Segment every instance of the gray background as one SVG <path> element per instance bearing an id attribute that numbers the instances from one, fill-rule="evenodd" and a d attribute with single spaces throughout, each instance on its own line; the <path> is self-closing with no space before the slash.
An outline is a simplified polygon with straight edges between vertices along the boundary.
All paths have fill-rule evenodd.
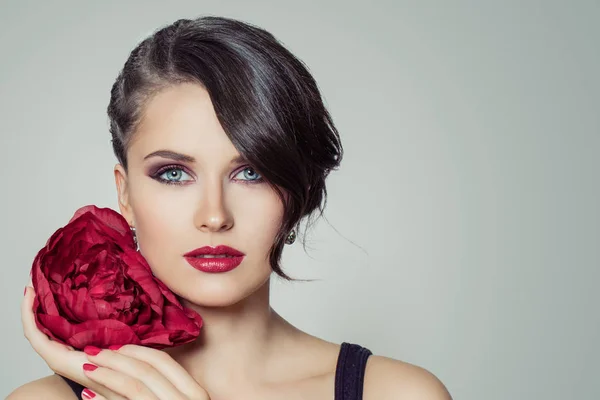
<path id="1" fill-rule="evenodd" d="M 314 283 L 273 284 L 274 307 L 302 329 L 332 341 L 353 341 L 381 354 L 421 365 L 439 376 L 456 399 L 600 399 L 599 291 L 600 239 L 598 156 L 600 148 L 599 74 L 600 1 L 355 1 L 193 1 L 165 2 L 1 1 L 0 15 L 1 212 L 0 242 L 2 258 L 0 301 L 2 319 L 0 396 L 5 396 L 17 386 L 50 372 L 22 335 L 19 306 L 33 257 L 49 236 L 83 204 L 117 207 L 112 171 L 115 160 L 110 147 L 105 111 L 112 83 L 131 49 L 151 31 L 176 19 L 211 14 L 240 18 L 268 29 L 310 66 L 343 137 L 346 154 L 341 170 L 330 176 L 327 216 L 310 235 L 308 255 L 296 244 L 284 252 L 284 267 L 295 277 L 320 279 Z"/>

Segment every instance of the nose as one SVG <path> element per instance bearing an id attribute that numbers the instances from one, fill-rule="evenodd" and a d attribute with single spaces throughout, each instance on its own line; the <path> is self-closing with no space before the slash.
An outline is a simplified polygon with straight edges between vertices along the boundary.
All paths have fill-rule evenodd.
<path id="1" fill-rule="evenodd" d="M 201 197 L 194 218 L 195 227 L 204 232 L 220 232 L 230 230 L 233 226 L 233 217 L 226 204 L 225 199 L 222 182 L 215 181 L 211 183 L 207 182 L 203 185 Z"/>

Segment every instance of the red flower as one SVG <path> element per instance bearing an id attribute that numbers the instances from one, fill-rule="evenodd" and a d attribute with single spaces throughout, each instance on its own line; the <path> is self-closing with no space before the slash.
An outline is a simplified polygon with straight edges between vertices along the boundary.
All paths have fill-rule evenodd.
<path id="1" fill-rule="evenodd" d="M 198 337 L 203 320 L 195 311 L 183 307 L 166 285 L 153 276 L 151 269 L 141 254 L 136 251 L 133 236 L 126 220 L 118 213 L 108 208 L 99 208 L 92 205 L 80 208 L 66 226 L 57 230 L 35 257 L 32 267 L 31 276 L 36 295 L 34 303 L 34 312 L 38 328 L 53 339 L 81 350 L 88 345 L 106 348 L 110 345 L 127 344 L 142 345 L 158 349 L 180 345 L 194 341 Z"/>

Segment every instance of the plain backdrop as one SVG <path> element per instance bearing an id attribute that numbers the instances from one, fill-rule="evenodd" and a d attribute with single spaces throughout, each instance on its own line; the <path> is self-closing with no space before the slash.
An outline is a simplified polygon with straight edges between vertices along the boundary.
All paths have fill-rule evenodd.
<path id="1" fill-rule="evenodd" d="M 268 29 L 311 68 L 341 134 L 346 153 L 340 170 L 331 174 L 326 215 L 309 235 L 307 254 L 299 243 L 285 248 L 283 268 L 297 278 L 318 279 L 312 283 L 273 281 L 273 307 L 300 328 L 333 342 L 350 341 L 370 348 L 373 352 L 423 366 L 442 379 L 455 399 L 600 399 L 599 367 L 600 167 L 600 1 L 155 1 L 0 1 L 1 247 L 0 311 L 2 316 L 0 394 L 2 398 L 20 384 L 52 373 L 22 335 L 19 307 L 32 260 L 47 238 L 82 205 L 93 204 L 118 209 L 112 171 L 114 163 L 105 111 L 114 79 L 134 46 L 154 30 L 177 19 L 211 14 L 238 18 Z"/>

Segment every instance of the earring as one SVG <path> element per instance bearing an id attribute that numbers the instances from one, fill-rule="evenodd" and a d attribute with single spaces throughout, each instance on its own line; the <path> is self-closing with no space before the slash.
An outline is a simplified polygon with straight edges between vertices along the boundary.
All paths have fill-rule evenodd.
<path id="1" fill-rule="evenodd" d="M 296 232 L 293 228 L 288 235 L 285 241 L 286 244 L 290 245 L 294 243 L 296 239 Z"/>
<path id="2" fill-rule="evenodd" d="M 136 251 L 139 251 L 139 246 L 136 233 L 136 228 L 132 226 L 133 227 L 130 227 L 133 237 L 134 242 L 136 246 Z"/>

